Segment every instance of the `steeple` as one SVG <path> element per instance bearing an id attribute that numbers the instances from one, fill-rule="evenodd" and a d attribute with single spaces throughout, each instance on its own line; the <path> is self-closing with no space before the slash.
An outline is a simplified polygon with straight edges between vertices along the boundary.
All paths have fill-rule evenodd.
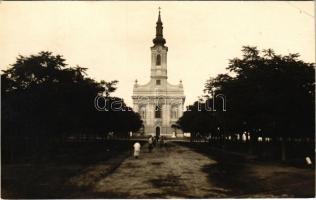
<path id="1" fill-rule="evenodd" d="M 158 10 L 159 9 L 158 19 L 156 23 L 156 36 L 153 40 L 153 42 L 155 46 L 158 45 L 165 46 L 163 45 L 167 42 L 166 41 L 163 37 L 163 24 L 161 20 L 161 16 L 160 11 L 161 8 L 159 6 Z"/>

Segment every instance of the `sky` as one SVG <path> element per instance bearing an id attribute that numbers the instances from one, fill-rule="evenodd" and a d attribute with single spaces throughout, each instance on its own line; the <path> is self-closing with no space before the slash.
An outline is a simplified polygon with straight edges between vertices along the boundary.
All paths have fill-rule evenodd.
<path id="1" fill-rule="evenodd" d="M 117 1 L 107 2 L 103 1 L 77 2 L 68 1 L 64 2 L 46 1 L 24 2 L 8 2 L 0 1 L 0 70 L 6 69 L 15 62 L 17 55 L 27 56 L 43 51 L 50 51 L 54 53 L 63 55 L 69 66 L 79 66 L 88 68 L 87 72 L 88 76 L 97 80 L 119 80 L 118 89 L 113 95 L 122 97 L 128 105 L 132 106 L 132 92 L 135 79 L 141 84 L 147 83 L 150 78 L 150 47 L 153 46 L 152 40 L 155 36 L 155 27 L 160 5 L 165 37 L 169 49 L 168 54 L 168 81 L 172 84 L 177 84 L 182 79 L 186 98 L 185 105 L 189 105 L 202 95 L 205 82 L 210 77 L 214 77 L 218 74 L 227 72 L 226 68 L 230 59 L 241 56 L 241 48 L 245 45 L 256 46 L 260 49 L 273 48 L 277 54 L 300 53 L 303 60 L 307 62 L 315 62 L 314 7 L 314 2 L 271 2 L 263 1 L 247 2 L 243 1 L 223 2 L 183 2 L 179 1 L 171 2 L 127 2 Z"/>

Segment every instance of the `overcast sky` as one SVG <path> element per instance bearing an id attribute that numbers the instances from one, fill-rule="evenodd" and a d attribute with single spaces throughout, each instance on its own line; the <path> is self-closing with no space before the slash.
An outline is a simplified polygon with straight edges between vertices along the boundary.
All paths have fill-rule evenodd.
<path id="1" fill-rule="evenodd" d="M 98 80 L 119 80 L 118 90 L 114 95 L 122 97 L 131 106 L 131 98 L 134 81 L 137 78 L 140 85 L 148 82 L 150 77 L 150 50 L 155 33 L 155 25 L 157 18 L 159 5 L 162 9 L 162 18 L 166 43 L 169 48 L 168 57 L 168 79 L 170 83 L 177 84 L 182 79 L 186 98 L 186 105 L 195 101 L 202 93 L 205 81 L 211 76 L 215 77 L 218 73 L 225 73 L 229 58 L 240 57 L 242 45 L 253 45 L 259 48 L 273 48 L 278 54 L 300 53 L 303 60 L 309 62 L 315 62 L 314 13 L 314 2 L 235 2 L 116 2 L 12 2 L 2 2 L 0 4 L 0 68 L 5 69 L 14 62 L 18 54 L 27 56 L 42 51 L 51 51 L 56 54 L 62 54 L 70 66 L 78 65 L 88 68 L 88 76 Z"/>

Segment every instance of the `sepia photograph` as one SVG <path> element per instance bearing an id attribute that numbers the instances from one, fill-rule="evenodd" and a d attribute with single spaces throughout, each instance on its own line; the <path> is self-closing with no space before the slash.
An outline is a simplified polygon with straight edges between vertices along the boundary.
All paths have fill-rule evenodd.
<path id="1" fill-rule="evenodd" d="M 1 86 L 1 199 L 184 199 L 315 198 L 315 1 L 0 1 L 0 64 Z"/>

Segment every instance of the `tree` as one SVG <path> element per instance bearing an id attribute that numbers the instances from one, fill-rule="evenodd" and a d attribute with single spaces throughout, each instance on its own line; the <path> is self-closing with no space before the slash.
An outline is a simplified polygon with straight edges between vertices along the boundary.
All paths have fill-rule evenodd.
<path id="1" fill-rule="evenodd" d="M 104 81 L 98 82 L 86 76 L 86 68 L 78 66 L 69 68 L 64 59 L 61 55 L 54 55 L 50 52 L 40 52 L 39 54 L 26 57 L 22 56 L 18 57 L 16 62 L 8 69 L 3 71 L 1 78 L 2 85 L 1 89 L 2 101 L 2 136 L 6 144 L 8 144 L 7 139 L 13 139 L 15 140 L 23 138 L 32 138 L 32 141 L 39 140 L 43 143 L 47 141 L 61 140 L 69 135 L 85 133 L 92 134 L 103 134 L 110 130 L 122 130 L 127 131 L 140 129 L 141 121 L 137 114 L 130 109 L 125 109 L 130 111 L 108 112 L 99 112 L 94 106 L 94 100 L 97 95 L 105 93 L 107 98 L 110 103 L 110 94 L 116 90 L 117 80 L 108 82 Z M 115 115 L 116 123 L 110 123 Z M 123 101 L 123 108 L 127 107 Z M 121 121 L 124 125 L 119 124 Z"/>
<path id="2" fill-rule="evenodd" d="M 235 75 L 221 74 L 214 79 L 208 80 L 204 88 L 209 93 L 214 87 L 217 93 L 225 94 L 227 99 L 227 113 L 223 113 L 221 120 L 227 122 L 232 125 L 232 129 L 251 132 L 253 137 L 257 137 L 259 133 L 276 138 L 281 137 L 284 139 L 290 137 L 309 137 L 314 138 L 315 129 L 314 125 L 315 115 L 314 109 L 315 87 L 315 80 L 314 75 L 315 71 L 315 67 L 313 63 L 307 63 L 299 59 L 299 54 L 291 54 L 284 56 L 275 54 L 273 50 L 269 49 L 260 51 L 255 47 L 246 46 L 242 48 L 243 54 L 243 58 L 235 58 L 230 61 L 227 69 Z"/>
<path id="3" fill-rule="evenodd" d="M 191 134 L 192 139 L 193 139 L 199 135 L 202 136 L 206 136 L 210 133 L 215 133 L 216 131 L 216 127 L 219 125 L 213 113 L 206 110 L 206 103 L 202 103 L 198 101 L 188 107 L 188 111 L 185 111 L 183 115 L 177 122 L 177 123 L 184 132 L 190 132 Z"/>

